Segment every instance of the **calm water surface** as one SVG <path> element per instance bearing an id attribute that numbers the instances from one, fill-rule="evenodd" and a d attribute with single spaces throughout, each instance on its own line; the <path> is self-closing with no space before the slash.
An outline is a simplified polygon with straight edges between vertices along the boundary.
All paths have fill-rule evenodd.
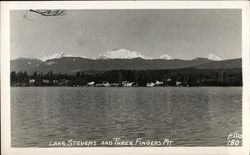
<path id="1" fill-rule="evenodd" d="M 143 87 L 127 88 L 96 88 L 82 87 L 78 88 L 72 87 L 26 87 L 16 88 L 12 87 L 11 92 L 11 143 L 13 147 L 48 147 L 50 141 L 71 139 L 82 140 L 109 140 L 115 137 L 119 137 L 123 139 L 133 140 L 137 138 L 141 138 L 149 140 L 161 140 L 167 137 L 175 142 L 171 146 L 226 146 L 228 133 L 229 134 L 235 131 L 241 132 L 242 108 L 242 87 L 193 87 L 189 88 L 183 87 L 161 87 L 147 88 Z"/>

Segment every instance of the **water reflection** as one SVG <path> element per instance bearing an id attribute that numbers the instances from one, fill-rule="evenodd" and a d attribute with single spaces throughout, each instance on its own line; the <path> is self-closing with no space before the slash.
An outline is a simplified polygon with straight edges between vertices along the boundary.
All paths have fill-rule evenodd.
<path id="1" fill-rule="evenodd" d="M 115 137 L 126 139 L 142 138 L 156 140 L 167 138 L 174 140 L 174 146 L 225 146 L 228 134 L 235 131 L 241 132 L 241 123 L 242 87 L 205 87 L 193 88 L 175 87 L 141 88 L 83 88 L 55 87 L 45 88 L 32 87 L 30 88 L 11 88 L 11 137 L 13 147 L 48 147 L 50 140 L 64 140 L 68 139 L 89 140 L 109 140 Z"/>

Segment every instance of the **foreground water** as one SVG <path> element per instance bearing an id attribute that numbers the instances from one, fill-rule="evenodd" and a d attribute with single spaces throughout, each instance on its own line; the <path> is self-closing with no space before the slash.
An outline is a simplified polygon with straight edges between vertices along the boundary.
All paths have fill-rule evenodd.
<path id="1" fill-rule="evenodd" d="M 242 109 L 242 87 L 236 87 L 161 87 L 147 88 L 143 87 L 129 88 L 95 88 L 83 87 L 79 88 L 73 87 L 22 87 L 20 88 L 11 88 L 11 143 L 13 147 L 48 147 L 51 141 L 61 141 L 70 139 L 81 140 L 97 140 L 95 141 L 108 140 L 117 137 L 128 140 L 133 140 L 137 138 L 141 138 L 149 140 L 160 140 L 167 138 L 174 141 L 173 146 L 226 146 L 228 135 L 233 132 L 241 132 Z"/>

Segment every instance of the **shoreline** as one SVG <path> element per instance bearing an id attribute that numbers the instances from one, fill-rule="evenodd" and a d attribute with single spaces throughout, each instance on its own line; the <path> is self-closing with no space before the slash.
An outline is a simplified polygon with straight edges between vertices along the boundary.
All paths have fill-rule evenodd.
<path id="1" fill-rule="evenodd" d="M 186 87 L 184 88 L 192 87 L 190 88 L 201 87 L 244 87 L 242 86 L 187 86 L 189 87 L 183 86 L 156 86 L 152 87 L 144 86 L 139 86 L 123 87 L 99 87 L 83 86 L 9 86 L 12 88 L 20 88 L 25 87 L 29 88 L 34 87 L 42 87 L 40 88 L 45 87 L 67 87 L 82 88 L 169 88 L 169 87 L 173 88 L 177 87 L 181 88 Z"/>

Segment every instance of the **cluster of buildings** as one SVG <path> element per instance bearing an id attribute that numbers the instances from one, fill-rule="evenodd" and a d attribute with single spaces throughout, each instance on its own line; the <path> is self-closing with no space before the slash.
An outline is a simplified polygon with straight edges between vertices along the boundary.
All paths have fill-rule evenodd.
<path id="1" fill-rule="evenodd" d="M 114 83 L 104 82 L 101 84 L 96 84 L 93 80 L 92 82 L 88 82 L 87 85 L 87 86 L 100 87 L 116 87 L 120 86 L 124 87 L 128 87 L 139 86 L 134 82 L 124 81 L 123 80 L 121 85 L 118 84 L 120 83 Z M 151 82 L 146 84 L 147 87 L 162 86 L 164 85 L 163 81 L 154 81 L 156 82 Z"/>
<path id="2" fill-rule="evenodd" d="M 41 81 L 39 81 L 39 82 L 34 79 L 30 79 L 29 81 L 29 85 L 33 86 L 34 85 L 38 83 L 39 84 L 47 85 L 51 85 L 52 83 L 52 85 L 63 86 L 67 85 L 70 81 L 70 80 L 63 79 L 61 80 L 52 80 L 44 79 Z"/>
<path id="3" fill-rule="evenodd" d="M 93 80 L 92 82 L 88 82 L 87 85 L 87 86 L 102 87 L 119 87 L 117 86 L 127 87 L 138 86 L 134 83 L 136 82 L 122 81 L 122 82 L 121 86 L 119 83 L 114 83 L 104 82 L 100 84 L 101 83 L 97 83 L 97 85 Z"/>
<path id="4" fill-rule="evenodd" d="M 89 82 L 85 83 L 87 84 L 81 84 L 81 86 L 95 87 L 134 87 L 138 86 L 138 84 L 134 82 L 126 81 L 122 81 L 121 84 L 117 83 L 108 83 L 110 82 L 97 83 L 93 81 Z M 61 80 L 53 80 L 43 79 L 38 85 L 42 83 L 42 85 L 46 85 L 59 86 L 70 86 L 68 85 L 76 86 L 80 86 L 79 84 L 69 84 L 70 82 L 70 80 L 63 79 Z M 164 82 L 162 81 L 158 81 L 158 80 L 154 82 L 149 82 L 144 86 L 151 87 L 160 86 L 164 86 Z M 29 85 L 32 86 L 37 85 L 37 82 L 35 79 L 30 79 L 29 81 Z M 175 85 L 178 86 L 182 86 L 183 84 L 183 82 L 177 81 L 175 81 Z M 172 79 L 168 79 L 167 82 L 172 82 Z"/>

